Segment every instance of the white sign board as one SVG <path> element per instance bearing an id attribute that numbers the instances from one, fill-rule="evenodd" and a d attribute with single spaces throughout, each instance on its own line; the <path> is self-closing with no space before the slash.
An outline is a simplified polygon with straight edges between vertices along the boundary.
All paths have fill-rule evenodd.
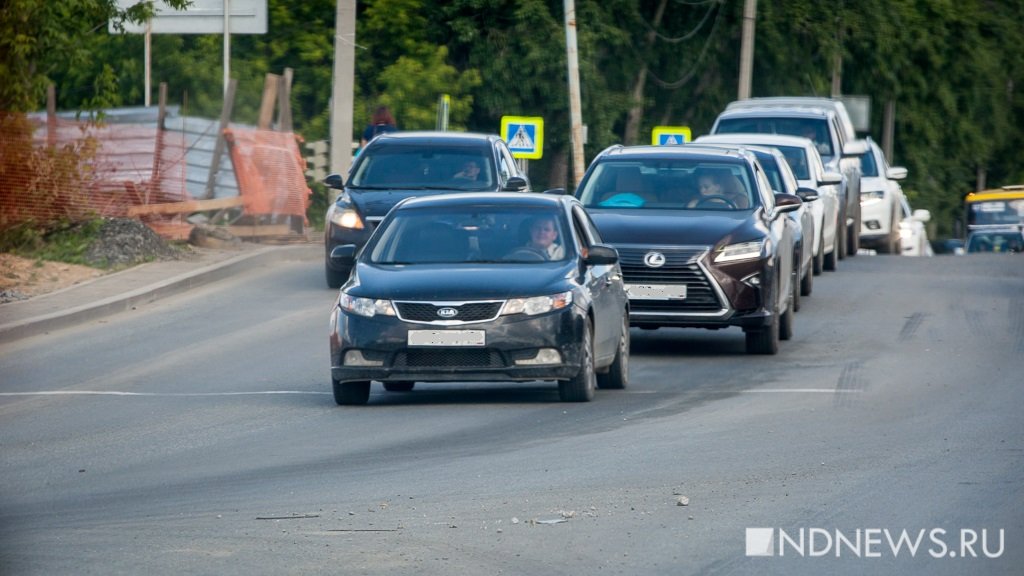
<path id="1" fill-rule="evenodd" d="M 168 6 L 161 0 L 154 0 L 156 14 L 151 21 L 152 27 L 151 32 L 155 34 L 224 34 L 224 10 L 225 0 L 193 0 L 192 5 L 185 10 L 176 10 Z M 230 34 L 267 34 L 267 0 L 228 0 Z M 142 34 L 146 33 L 146 24 L 125 22 L 126 33 Z M 136 4 L 139 0 L 117 0 L 118 8 L 125 9 Z M 108 28 L 111 33 L 118 32 L 111 23 Z"/>

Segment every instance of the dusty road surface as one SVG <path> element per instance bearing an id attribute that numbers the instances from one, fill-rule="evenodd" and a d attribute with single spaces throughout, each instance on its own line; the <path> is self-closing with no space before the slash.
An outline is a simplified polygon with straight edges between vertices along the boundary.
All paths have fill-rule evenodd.
<path id="1" fill-rule="evenodd" d="M 7 574 L 559 574 L 572 575 L 783 574 L 1018 575 L 1024 566 L 1024 385 L 1024 269 L 1010 256 L 909 258 L 857 256 L 835 273 L 819 276 L 778 356 L 746 356 L 740 331 L 634 330 L 628 390 L 599 391 L 593 403 L 560 404 L 555 384 L 418 384 L 411 393 L 388 393 L 375 384 L 367 407 L 336 407 L 328 383 L 328 314 L 337 293 L 323 289 L 321 261 L 280 262 L 100 321 L 0 347 L 0 572 Z"/>

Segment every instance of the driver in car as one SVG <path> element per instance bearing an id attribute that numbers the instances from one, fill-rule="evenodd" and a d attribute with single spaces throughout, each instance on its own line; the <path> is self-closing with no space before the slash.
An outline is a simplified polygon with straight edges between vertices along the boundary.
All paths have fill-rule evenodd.
<path id="1" fill-rule="evenodd" d="M 735 177 L 730 175 L 724 176 L 708 173 L 703 173 L 698 178 L 699 195 L 687 204 L 687 208 L 695 208 L 700 206 L 709 207 L 716 203 L 737 209 L 744 209 L 749 208 L 749 200 L 740 183 Z"/>
<path id="2" fill-rule="evenodd" d="M 554 216 L 546 215 L 536 217 L 530 221 L 528 230 L 529 238 L 525 245 L 515 250 L 509 257 L 515 258 L 527 255 L 531 255 L 548 260 L 562 260 L 565 256 L 565 249 L 561 244 L 557 243 L 559 236 L 557 223 Z"/>

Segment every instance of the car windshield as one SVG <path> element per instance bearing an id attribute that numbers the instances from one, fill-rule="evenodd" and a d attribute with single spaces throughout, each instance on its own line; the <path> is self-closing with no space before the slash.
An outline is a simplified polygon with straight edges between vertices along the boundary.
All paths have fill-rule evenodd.
<path id="1" fill-rule="evenodd" d="M 753 194 L 752 175 L 745 165 L 737 162 L 702 161 L 690 158 L 658 158 L 630 159 L 610 159 L 597 164 L 582 183 L 577 195 L 587 208 L 704 210 L 748 210 L 759 204 L 757 194 Z"/>
<path id="2" fill-rule="evenodd" d="M 742 118 L 724 118 L 719 121 L 715 130 L 715 134 L 748 133 L 777 134 L 800 136 L 808 138 L 812 140 L 823 158 L 830 159 L 835 155 L 829 135 L 826 119 L 808 118 L 762 117 L 744 117 Z"/>
<path id="3" fill-rule="evenodd" d="M 565 260 L 575 253 L 562 216 L 554 209 L 524 207 L 460 206 L 407 209 L 396 210 L 386 222 L 365 251 L 369 263 L 395 265 L 479 263 L 507 264 L 556 260 Z"/>
<path id="4" fill-rule="evenodd" d="M 385 189 L 395 188 L 410 189 L 482 190 L 493 189 L 495 180 L 493 162 L 489 162 L 490 151 L 487 147 L 449 146 L 433 144 L 388 144 L 368 148 L 363 154 L 349 182 L 349 187 Z"/>
<path id="5" fill-rule="evenodd" d="M 972 253 L 986 252 L 1019 253 L 1024 251 L 1024 236 L 1018 231 L 1009 231 L 1005 232 L 984 232 L 972 233 L 969 237 L 967 243 L 966 251 Z"/>

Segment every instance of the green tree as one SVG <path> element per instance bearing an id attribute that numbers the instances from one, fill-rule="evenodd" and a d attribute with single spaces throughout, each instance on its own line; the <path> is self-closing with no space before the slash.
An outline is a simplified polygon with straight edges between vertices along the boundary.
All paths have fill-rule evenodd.
<path id="1" fill-rule="evenodd" d="M 142 22 L 153 12 L 152 1 L 140 2 L 126 9 L 119 8 L 115 0 L 6 0 L 0 13 L 0 75 L 4 80 L 0 85 L 0 110 L 8 112 L 30 111 L 36 108 L 44 95 L 51 76 L 58 71 L 87 65 L 90 60 L 88 37 L 101 29 L 105 30 L 110 20 L 120 27 L 125 22 Z M 111 95 L 112 86 L 109 75 L 96 75 L 103 78 L 93 84 L 94 93 L 88 96 L 98 103 L 117 102 L 117 97 Z M 190 4 L 190 0 L 168 0 L 168 5 L 182 9 Z"/>

